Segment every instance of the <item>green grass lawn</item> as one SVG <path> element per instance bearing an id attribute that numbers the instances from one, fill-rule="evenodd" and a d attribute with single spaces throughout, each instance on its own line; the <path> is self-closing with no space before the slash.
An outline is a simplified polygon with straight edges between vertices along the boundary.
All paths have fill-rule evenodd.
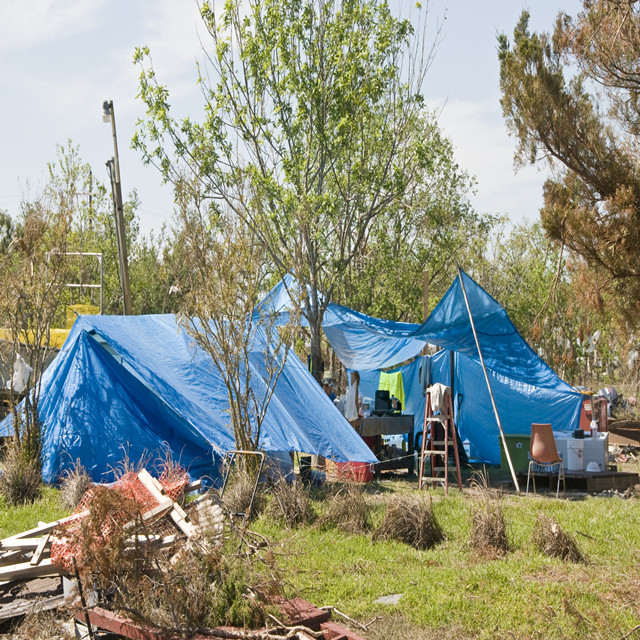
<path id="1" fill-rule="evenodd" d="M 446 538 L 435 548 L 421 552 L 399 542 L 372 542 L 370 535 L 352 535 L 314 525 L 288 530 L 263 515 L 250 526 L 273 541 L 287 595 L 298 595 L 320 606 L 331 606 L 364 624 L 372 622 L 366 631 L 355 630 L 370 640 L 396 639 L 405 640 L 469 638 L 548 639 L 598 638 L 604 640 L 640 637 L 640 600 L 640 499 L 584 496 L 564 499 L 507 494 L 501 497 L 511 550 L 504 558 L 488 560 L 475 553 L 469 545 L 472 510 L 478 499 L 472 492 L 452 490 L 447 498 L 441 488 L 423 492 L 432 497 L 435 512 Z M 532 544 L 533 523 L 540 512 L 554 518 L 566 532 L 574 536 L 589 562 L 573 564 L 543 556 Z M 46 487 L 42 500 L 34 504 L 12 509 L 0 502 L 0 537 L 5 537 L 68 514 L 58 501 L 58 490 Z M 366 486 L 367 500 L 372 506 L 375 527 L 381 523 L 387 505 L 395 500 L 399 494 L 417 491 L 417 484 L 404 480 L 386 480 Z M 403 594 L 396 606 L 376 603 L 376 599 L 393 594 Z M 315 509 L 323 513 L 327 506 L 320 493 L 314 500 Z"/>
<path id="2" fill-rule="evenodd" d="M 640 622 L 640 501 L 588 496 L 578 500 L 506 495 L 502 499 L 511 550 L 503 559 L 485 560 L 470 549 L 469 541 L 474 497 L 452 490 L 447 498 L 441 489 L 432 490 L 435 512 L 447 539 L 433 550 L 419 551 L 397 542 L 372 542 L 369 535 L 353 536 L 311 525 L 289 532 L 263 517 L 253 526 L 263 534 L 280 543 L 278 548 L 290 593 L 299 594 L 317 605 L 330 605 L 365 624 L 380 616 L 362 635 L 372 639 L 393 638 L 622 638 Z M 589 561 L 585 564 L 570 564 L 543 556 L 532 544 L 533 523 L 540 512 L 555 518 L 564 530 L 575 537 Z M 392 501 L 396 491 L 417 490 L 407 482 L 386 481 L 368 486 L 376 525 L 381 522 L 387 501 Z M 375 600 L 389 594 L 403 594 L 398 605 L 381 605 Z"/>
<path id="3" fill-rule="evenodd" d="M 4 500 L 0 499 L 0 538 L 4 538 L 29 529 L 36 527 L 40 521 L 45 522 L 51 522 L 69 514 L 69 510 L 62 506 L 58 498 L 59 490 L 48 486 L 43 488 L 43 497 L 35 503 L 13 507 L 7 505 Z"/>

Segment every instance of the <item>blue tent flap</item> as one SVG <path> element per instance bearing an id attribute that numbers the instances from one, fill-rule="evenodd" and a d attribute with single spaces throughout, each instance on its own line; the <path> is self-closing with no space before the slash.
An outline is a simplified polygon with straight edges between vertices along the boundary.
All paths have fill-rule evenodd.
<path id="1" fill-rule="evenodd" d="M 122 460 L 125 450 L 134 463 L 144 453 L 157 458 L 167 448 L 196 476 L 215 473 L 212 455 L 235 448 L 229 421 L 226 389 L 210 358 L 177 323 L 173 315 L 150 316 L 85 316 L 78 318 L 62 350 L 43 376 L 40 406 L 44 437 L 44 479 L 52 482 L 79 457 L 95 480 L 101 480 Z M 262 426 L 260 444 L 266 452 L 298 451 L 319 455 L 338 461 L 376 462 L 375 457 L 294 354 L 290 352 L 277 383 Z M 263 344 L 259 339 L 250 358 L 251 381 L 258 396 L 265 387 Z M 11 420 L 9 416 L 0 426 L 5 434 L 11 432 Z"/>

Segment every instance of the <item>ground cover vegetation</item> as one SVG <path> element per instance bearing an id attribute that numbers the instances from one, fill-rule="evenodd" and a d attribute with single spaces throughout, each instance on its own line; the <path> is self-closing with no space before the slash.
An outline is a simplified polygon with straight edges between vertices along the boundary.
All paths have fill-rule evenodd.
<path id="1" fill-rule="evenodd" d="M 371 485 L 365 489 L 365 497 L 371 508 L 372 530 L 356 534 L 345 533 L 339 525 L 303 526 L 286 531 L 264 516 L 252 526 L 278 544 L 289 590 L 319 604 L 330 605 L 368 627 L 359 633 L 369 638 L 581 638 L 587 635 L 602 638 L 621 638 L 637 626 L 640 614 L 637 605 L 638 581 L 637 560 L 639 545 L 637 526 L 640 513 L 636 499 L 583 496 L 579 499 L 559 500 L 541 497 L 525 499 L 521 496 L 451 492 L 446 498 L 440 490 L 430 491 L 434 515 L 443 534 L 442 541 L 422 551 L 407 543 L 375 536 L 403 496 L 405 500 L 415 492 L 415 484 L 390 481 Z M 498 554 L 477 553 L 474 515 L 485 501 L 494 501 L 503 513 L 508 549 Z M 314 504 L 322 519 L 329 505 L 316 494 Z M 557 557 L 557 549 L 579 549 L 580 556 Z M 376 603 L 379 598 L 400 593 L 398 604 Z M 557 543 L 558 531 L 572 541 Z M 490 540 L 501 541 L 500 531 Z"/>
<path id="2" fill-rule="evenodd" d="M 246 586 L 304 598 L 320 606 L 330 606 L 353 620 L 343 622 L 371 640 L 386 638 L 580 638 L 590 636 L 605 639 L 624 638 L 640 621 L 638 557 L 640 550 L 640 508 L 637 497 L 575 496 L 559 500 L 554 497 L 529 497 L 493 490 L 485 485 L 446 495 L 439 489 L 418 493 L 415 482 L 389 478 L 369 485 L 309 487 L 297 484 L 295 497 L 281 498 L 281 503 L 300 505 L 302 491 L 318 518 L 292 519 L 283 527 L 282 517 L 273 518 L 275 494 L 268 488 L 262 510 L 244 533 L 248 546 L 256 545 L 262 559 L 257 563 L 255 552 L 237 554 L 238 540 L 231 537 L 222 555 L 187 553 L 178 566 L 158 568 L 176 594 L 190 594 L 190 607 L 185 609 L 186 597 L 172 598 L 175 608 L 161 611 L 164 593 L 144 594 L 152 586 L 139 583 L 139 568 L 118 556 L 117 566 L 125 569 L 122 595 L 136 597 L 134 606 L 169 627 L 199 619 L 207 603 L 217 602 L 221 608 L 212 607 L 211 615 L 260 616 L 257 610 L 225 610 L 238 598 L 246 603 Z M 398 529 L 389 524 L 400 502 L 426 503 L 441 535 L 426 545 L 386 533 L 406 531 L 407 519 L 400 518 Z M 48 490 L 42 500 L 13 511 L 23 519 L 9 519 L 0 511 L 0 537 L 31 527 L 37 518 L 49 521 L 69 512 L 63 508 L 56 490 Z M 499 554 L 477 552 L 476 511 L 491 503 L 502 512 L 509 547 Z M 335 502 L 345 498 L 350 505 L 356 493 L 367 506 L 371 523 L 365 530 L 347 532 Z M 230 589 L 199 590 L 208 575 L 230 576 Z M 113 564 L 104 553 L 97 560 L 108 564 L 94 567 L 105 580 Z M 203 577 L 201 581 L 183 580 L 185 575 Z M 424 531 L 419 522 L 414 522 L 414 531 Z M 494 543 L 502 533 L 484 539 Z"/>

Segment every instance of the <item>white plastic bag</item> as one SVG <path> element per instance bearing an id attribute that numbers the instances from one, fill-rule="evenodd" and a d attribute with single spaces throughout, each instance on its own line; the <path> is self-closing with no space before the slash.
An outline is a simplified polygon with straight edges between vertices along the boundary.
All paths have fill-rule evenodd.
<path id="1" fill-rule="evenodd" d="M 32 368 L 25 361 L 20 354 L 16 354 L 16 358 L 13 369 L 13 374 L 10 380 L 7 382 L 6 387 L 17 393 L 22 393 L 26 390 L 29 378 L 32 372 Z"/>

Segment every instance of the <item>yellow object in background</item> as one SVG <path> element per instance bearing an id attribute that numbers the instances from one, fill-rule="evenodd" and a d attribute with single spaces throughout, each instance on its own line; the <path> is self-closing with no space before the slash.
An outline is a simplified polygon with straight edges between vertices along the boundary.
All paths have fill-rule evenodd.
<path id="1" fill-rule="evenodd" d="M 399 371 L 389 374 L 381 371 L 380 376 L 378 389 L 383 390 L 388 390 L 390 397 L 395 396 L 400 402 L 403 411 L 405 408 L 405 396 L 403 384 L 402 373 Z"/>
<path id="2" fill-rule="evenodd" d="M 100 310 L 99 307 L 93 305 L 75 304 L 66 307 L 66 329 L 70 330 L 75 322 L 77 315 L 99 315 Z"/>

